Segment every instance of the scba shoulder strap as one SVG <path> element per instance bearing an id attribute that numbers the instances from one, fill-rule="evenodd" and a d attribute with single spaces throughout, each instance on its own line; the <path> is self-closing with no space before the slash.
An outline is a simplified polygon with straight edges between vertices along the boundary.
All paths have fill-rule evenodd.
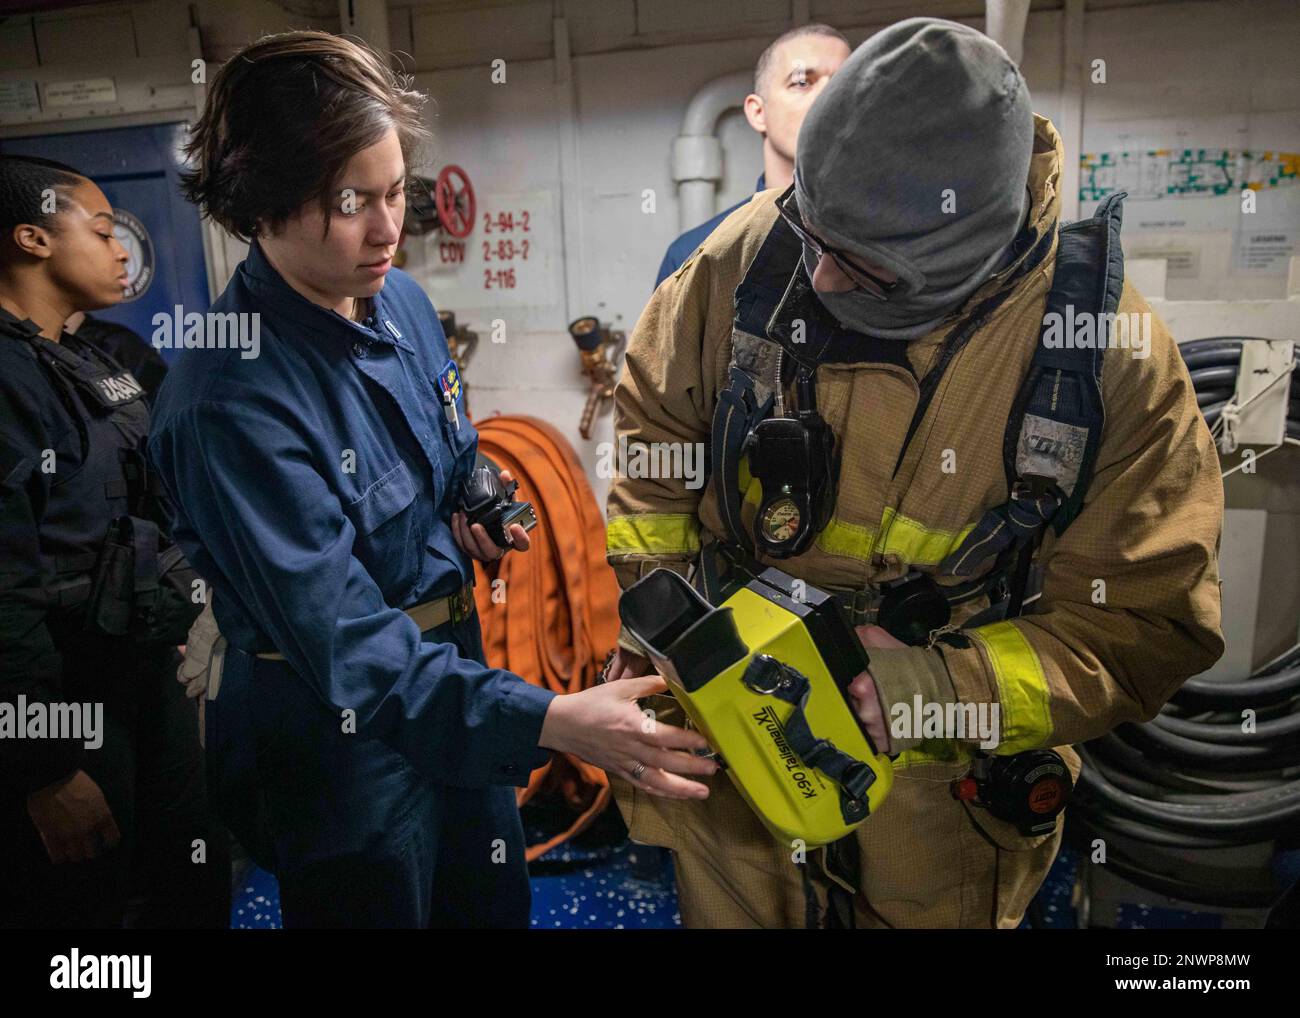
<path id="1" fill-rule="evenodd" d="M 1012 408 L 1004 438 L 1003 455 L 1009 493 L 1008 501 L 985 512 L 967 538 L 940 564 L 940 572 L 966 578 L 978 572 L 989 559 L 1030 549 L 1050 522 L 1059 537 L 1079 514 L 1090 482 L 1105 423 L 1101 384 L 1108 324 L 1118 307 L 1124 279 L 1123 256 L 1119 240 L 1124 192 L 1116 192 L 1103 201 L 1092 218 L 1061 226 L 1053 281 L 1047 301 L 1043 324 L 1029 369 Z M 1061 322 L 1090 323 L 1091 342 L 1077 343 L 1072 336 L 1061 337 Z"/>
<path id="2" fill-rule="evenodd" d="M 782 277 L 788 269 L 789 238 L 783 236 L 783 222 L 778 218 L 737 290 L 727 386 L 718 396 L 712 421 L 710 471 L 714 479 L 720 513 L 732 539 L 747 553 L 755 551 L 752 538 L 742 525 L 741 510 L 743 496 L 741 470 L 745 444 L 756 425 L 771 415 L 779 392 L 782 357 L 780 346 L 767 338 L 767 326 L 777 306 L 771 294 L 781 291 L 789 280 Z"/>

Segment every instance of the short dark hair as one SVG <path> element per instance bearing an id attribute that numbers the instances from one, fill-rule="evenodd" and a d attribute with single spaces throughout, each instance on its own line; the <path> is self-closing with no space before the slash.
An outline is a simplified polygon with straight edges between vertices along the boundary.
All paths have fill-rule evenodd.
<path id="1" fill-rule="evenodd" d="M 84 175 L 70 166 L 51 160 L 15 154 L 0 154 L 0 233 L 7 238 L 15 227 L 21 224 L 29 224 L 55 231 L 54 217 L 67 207 L 70 191 L 86 179 Z M 53 211 L 47 211 L 47 196 L 52 190 L 55 200 Z"/>
<path id="2" fill-rule="evenodd" d="M 361 43 L 320 31 L 299 31 L 267 36 L 239 51 L 217 72 L 186 151 L 195 167 L 181 177 L 185 194 L 206 216 L 243 240 L 256 235 L 260 221 L 274 230 L 312 199 L 319 201 L 328 228 L 339 178 L 351 156 L 379 141 L 390 128 L 395 129 L 409 167 L 418 143 L 427 136 L 422 117 L 424 96 L 410 89 L 407 77 L 396 74 L 378 54 Z"/>
<path id="3" fill-rule="evenodd" d="M 848 47 L 848 39 L 839 31 L 831 26 L 821 23 L 810 23 L 805 25 L 798 26 L 785 32 L 772 42 L 761 54 L 755 67 L 754 91 L 762 96 L 766 78 L 769 73 L 777 48 L 786 42 L 809 35 L 816 35 L 838 39 Z"/>

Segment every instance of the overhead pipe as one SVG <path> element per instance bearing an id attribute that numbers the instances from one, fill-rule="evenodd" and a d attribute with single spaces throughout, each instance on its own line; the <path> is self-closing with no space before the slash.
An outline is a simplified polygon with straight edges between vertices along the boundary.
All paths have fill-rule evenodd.
<path id="1" fill-rule="evenodd" d="M 680 230 L 685 232 L 716 215 L 716 194 L 723 175 L 722 145 L 716 133 L 721 117 L 732 109 L 741 108 L 753 85 L 753 72 L 738 71 L 710 81 L 697 91 L 688 105 L 680 134 L 672 144 L 672 173 L 677 189 Z"/>

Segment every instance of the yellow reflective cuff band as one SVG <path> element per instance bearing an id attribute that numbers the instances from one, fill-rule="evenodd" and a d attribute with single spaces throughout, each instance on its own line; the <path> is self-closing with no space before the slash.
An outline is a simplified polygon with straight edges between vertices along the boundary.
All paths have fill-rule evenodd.
<path id="1" fill-rule="evenodd" d="M 1039 658 L 1020 629 L 1013 622 L 1003 621 L 969 630 L 965 633 L 983 646 L 994 673 L 1000 702 L 1001 741 L 995 752 L 999 755 L 1008 755 L 1028 749 L 1049 745 L 1052 728 L 1049 692 L 1045 675 Z"/>
<path id="2" fill-rule="evenodd" d="M 633 514 L 613 517 L 608 520 L 606 537 L 607 555 L 617 557 L 636 555 L 655 556 L 693 556 L 700 550 L 699 521 L 693 514 Z"/>
<path id="3" fill-rule="evenodd" d="M 894 770 L 934 763 L 950 764 L 969 761 L 974 756 L 965 745 L 954 740 L 925 740 L 919 747 L 903 751 L 893 761 Z"/>
<path id="4" fill-rule="evenodd" d="M 927 527 L 918 522 L 900 514 L 895 509 L 887 508 L 883 515 L 881 529 L 883 540 L 878 550 L 882 555 L 897 554 L 903 561 L 912 565 L 937 565 L 961 544 L 974 527 L 973 523 L 957 531 L 944 530 Z"/>

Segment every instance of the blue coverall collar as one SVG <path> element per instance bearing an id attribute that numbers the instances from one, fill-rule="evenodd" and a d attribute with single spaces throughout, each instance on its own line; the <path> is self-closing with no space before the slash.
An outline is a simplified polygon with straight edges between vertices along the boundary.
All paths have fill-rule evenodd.
<path id="1" fill-rule="evenodd" d="M 288 284 L 270 262 L 255 238 L 251 241 L 249 252 L 241 268 L 248 284 L 258 295 L 301 320 L 316 325 L 322 333 L 350 340 L 355 339 L 358 331 L 370 339 L 399 347 L 413 354 L 414 349 L 385 309 L 382 290 L 371 299 L 371 313 L 363 323 L 352 321 L 332 309 L 323 307 L 309 300 Z"/>

